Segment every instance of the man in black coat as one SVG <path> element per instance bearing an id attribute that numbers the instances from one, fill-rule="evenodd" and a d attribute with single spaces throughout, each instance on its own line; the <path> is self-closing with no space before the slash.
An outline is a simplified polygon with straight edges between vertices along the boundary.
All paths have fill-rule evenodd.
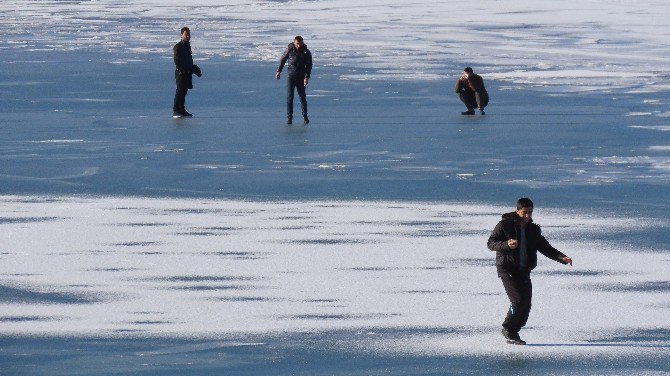
<path id="1" fill-rule="evenodd" d="M 301 36 L 296 36 L 291 44 L 288 45 L 280 60 L 280 64 L 276 72 L 276 78 L 280 79 L 281 72 L 284 66 L 287 65 L 287 124 L 292 124 L 293 114 L 294 87 L 296 89 L 300 98 L 303 120 L 305 125 L 309 123 L 307 108 L 306 94 L 305 90 L 311 75 L 312 63 L 312 57 L 311 53 L 305 44 Z"/>
<path id="2" fill-rule="evenodd" d="M 463 103 L 465 104 L 467 111 L 461 113 L 464 115 L 474 115 L 475 111 L 474 108 L 479 108 L 481 115 L 485 115 L 484 108 L 488 105 L 489 97 L 484 85 L 482 77 L 474 73 L 472 67 L 466 67 L 455 86 L 455 91 Z"/>
<path id="3" fill-rule="evenodd" d="M 503 324 L 502 334 L 510 344 L 526 345 L 524 341 L 519 337 L 518 331 L 526 325 L 531 307 L 532 291 L 532 285 L 530 277 L 531 271 L 537 266 L 537 255 L 538 251 L 548 258 L 563 264 L 572 264 L 572 259 L 551 246 L 542 234 L 539 226 L 532 221 L 533 203 L 529 198 L 522 198 L 517 201 L 516 211 L 503 215 L 501 220 L 492 231 L 487 243 L 489 249 L 496 252 L 496 265 L 498 276 L 501 280 L 511 304 Z"/>
<path id="4" fill-rule="evenodd" d="M 181 40 L 173 48 L 173 53 L 175 68 L 176 91 L 173 106 L 173 118 L 189 117 L 194 116 L 185 110 L 185 98 L 188 90 L 193 88 L 192 81 L 192 74 L 196 74 L 199 78 L 202 74 L 200 68 L 193 64 L 192 53 L 190 43 L 190 31 L 188 27 L 181 28 Z"/>

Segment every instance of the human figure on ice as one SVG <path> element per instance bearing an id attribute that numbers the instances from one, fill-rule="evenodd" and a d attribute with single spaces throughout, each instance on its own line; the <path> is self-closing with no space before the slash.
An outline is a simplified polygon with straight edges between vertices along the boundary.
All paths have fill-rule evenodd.
<path id="1" fill-rule="evenodd" d="M 293 116 L 294 87 L 297 91 L 300 99 L 303 119 L 305 126 L 309 123 L 307 108 L 306 89 L 311 74 L 312 64 L 312 56 L 301 36 L 296 36 L 293 41 L 288 46 L 281 57 L 279 66 L 276 72 L 276 79 L 279 80 L 283 66 L 287 64 L 287 124 L 292 124 Z"/>
<path id="2" fill-rule="evenodd" d="M 474 73 L 472 67 L 466 67 L 455 85 L 455 91 L 459 96 L 462 102 L 466 105 L 467 111 L 461 113 L 464 115 L 475 115 L 475 108 L 479 109 L 480 113 L 484 115 L 484 108 L 488 105 L 489 97 L 484 85 L 482 77 Z"/>
<path id="3" fill-rule="evenodd" d="M 551 246 L 542 234 L 539 226 L 532 221 L 533 203 L 529 198 L 520 198 L 517 202 L 516 211 L 502 215 L 502 219 L 496 226 L 490 235 L 487 244 L 489 249 L 496 252 L 496 266 L 498 276 L 501 280 L 511 305 L 503 322 L 502 334 L 510 344 L 523 345 L 527 344 L 519 336 L 519 330 L 526 325 L 531 308 L 532 288 L 530 274 L 537 264 L 537 251 L 549 258 L 560 263 L 572 265 L 572 259 Z"/>
<path id="4" fill-rule="evenodd" d="M 173 106 L 173 118 L 189 117 L 194 116 L 185 110 L 185 98 L 188 90 L 193 88 L 192 81 L 192 74 L 196 74 L 200 78 L 202 74 L 200 68 L 193 64 L 192 53 L 190 42 L 190 31 L 188 27 L 181 28 L 181 39 L 173 48 L 173 54 L 176 71 L 175 69 L 176 91 Z"/>

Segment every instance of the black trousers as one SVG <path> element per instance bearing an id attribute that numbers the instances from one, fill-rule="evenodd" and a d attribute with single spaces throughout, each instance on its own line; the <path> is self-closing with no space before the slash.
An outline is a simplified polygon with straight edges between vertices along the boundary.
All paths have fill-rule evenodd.
<path id="1" fill-rule="evenodd" d="M 502 326 L 510 332 L 517 333 L 520 329 L 526 325 L 531 308 L 532 292 L 532 284 L 529 271 L 521 271 L 513 273 L 498 273 L 501 280 L 511 305 L 503 322 Z"/>
<path id="2" fill-rule="evenodd" d="M 307 118 L 307 107 L 306 92 L 306 88 L 304 84 L 304 80 L 305 76 L 299 75 L 287 75 L 287 117 L 291 119 L 293 118 L 293 111 L 294 89 L 297 91 L 300 99 L 302 114 L 303 118 Z"/>
<path id="3" fill-rule="evenodd" d="M 465 105 L 468 110 L 472 110 L 478 107 L 475 92 L 471 91 L 465 91 L 459 93 L 459 98 Z M 480 97 L 481 105 L 481 109 L 485 108 L 488 104 L 489 100 L 488 95 L 483 95 Z"/>
<path id="4" fill-rule="evenodd" d="M 173 109 L 174 112 L 181 112 L 185 111 L 185 98 L 189 89 L 192 84 L 189 79 L 190 74 L 183 74 L 178 70 L 175 71 L 176 90 L 174 98 Z"/>

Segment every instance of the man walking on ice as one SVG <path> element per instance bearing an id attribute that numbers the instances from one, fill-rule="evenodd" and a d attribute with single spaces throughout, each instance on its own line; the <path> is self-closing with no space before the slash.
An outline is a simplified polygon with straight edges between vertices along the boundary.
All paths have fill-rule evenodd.
<path id="1" fill-rule="evenodd" d="M 502 325 L 502 333 L 508 343 L 518 345 L 526 345 L 519 335 L 519 330 L 525 326 L 531 309 L 532 285 L 530 276 L 531 272 L 537 265 L 537 250 L 548 258 L 561 263 L 572 265 L 572 259 L 560 252 L 552 246 L 541 233 L 540 227 L 532 221 L 533 203 L 529 198 L 520 198 L 517 202 L 516 211 L 502 215 L 502 220 L 496 225 L 489 238 L 487 244 L 489 249 L 496 252 L 496 265 L 498 276 L 501 280 L 511 304 Z"/>
<path id="2" fill-rule="evenodd" d="M 280 60 L 279 66 L 276 72 L 276 79 L 280 79 L 282 68 L 287 64 L 287 124 L 292 124 L 293 116 L 294 87 L 297 91 L 300 99 L 303 119 L 305 125 L 309 124 L 307 109 L 306 92 L 305 92 L 311 74 L 312 64 L 312 57 L 311 53 L 305 44 L 301 36 L 296 36 L 291 44 L 288 45 Z"/>

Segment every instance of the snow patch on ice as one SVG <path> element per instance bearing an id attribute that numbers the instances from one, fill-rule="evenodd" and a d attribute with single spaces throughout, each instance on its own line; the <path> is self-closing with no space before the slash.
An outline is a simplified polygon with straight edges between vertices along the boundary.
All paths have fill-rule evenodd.
<path id="1" fill-rule="evenodd" d="M 289 2 L 230 0 L 224 4 L 203 0 L 190 1 L 188 8 L 176 1 L 143 0 L 121 3 L 110 0 L 93 2 L 22 2 L 21 7 L 12 2 L 3 2 L 0 6 L 8 33 L 6 38 L 9 48 L 49 51 L 57 50 L 100 49 L 125 54 L 111 58 L 116 63 L 141 59 L 144 54 L 170 54 L 170 46 L 178 40 L 178 29 L 186 23 L 192 30 L 192 45 L 200 60 L 214 55 L 275 62 L 294 35 L 302 34 L 319 62 L 317 67 L 326 65 L 356 67 L 371 70 L 352 73 L 347 79 L 435 80 L 455 77 L 464 66 L 470 65 L 486 75 L 493 74 L 497 79 L 532 85 L 545 90 L 561 87 L 560 91 L 628 88 L 635 89 L 642 85 L 649 91 L 668 90 L 661 77 L 668 77 L 667 52 L 668 34 L 658 31 L 670 29 L 670 19 L 659 15 L 670 13 L 670 3 L 658 1 L 624 2 L 568 0 L 557 2 L 547 0 L 504 2 L 485 0 L 466 8 L 456 1 L 416 1 L 409 3 L 396 1 L 370 0 L 363 4 L 354 0 L 288 1 Z M 296 14 L 300 14 L 300 23 L 295 23 Z M 182 7 L 184 14 L 174 11 Z"/>
<path id="2" fill-rule="evenodd" d="M 354 328 L 446 327 L 471 328 L 496 328 L 508 304 L 495 272 L 492 252 L 485 248 L 487 236 L 502 214 L 512 208 L 475 204 L 356 201 L 239 201 L 235 200 L 0 196 L 0 236 L 6 246 L 0 254 L 0 305 L 5 319 L 0 319 L 0 333 L 8 335 L 144 335 L 214 336 L 221 333 L 247 333 Z M 598 337 L 598 331 L 662 327 L 667 323 L 667 310 L 662 303 L 665 296 L 657 283 L 666 279 L 667 248 L 650 249 L 606 241 L 621 231 L 657 231 L 670 225 L 666 221 L 652 218 L 602 217 L 591 213 L 543 208 L 534 215 L 553 244 L 575 260 L 572 269 L 541 257 L 534 282 L 538 290 L 528 336 L 553 336 L 564 344 Z M 470 351 L 484 351 L 499 334 L 487 330 L 459 330 L 459 337 Z"/>

